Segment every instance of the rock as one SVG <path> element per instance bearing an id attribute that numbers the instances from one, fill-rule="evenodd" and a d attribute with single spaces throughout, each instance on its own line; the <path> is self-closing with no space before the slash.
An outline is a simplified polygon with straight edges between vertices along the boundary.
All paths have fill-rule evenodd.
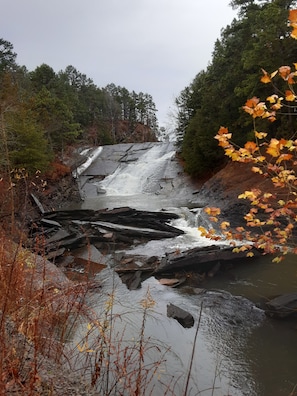
<path id="1" fill-rule="evenodd" d="M 293 293 L 289 294 L 285 294 L 277 297 L 273 299 L 266 303 L 266 311 L 265 311 L 267 315 L 276 318 L 285 318 L 289 316 L 292 316 L 297 314 L 297 293 Z"/>
<path id="2" fill-rule="evenodd" d="M 228 261 L 242 259 L 247 259 L 246 252 L 233 253 L 233 247 L 213 245 L 212 246 L 200 247 L 188 250 L 189 251 L 171 253 L 162 258 L 160 265 L 155 272 L 160 273 L 174 271 L 188 267 L 191 267 L 192 269 L 201 273 L 210 272 L 210 274 L 217 272 L 224 261 Z M 253 248 L 252 251 L 255 256 L 260 256 L 261 252 Z"/>
<path id="3" fill-rule="evenodd" d="M 61 228 L 61 224 L 53 220 L 47 219 L 41 219 L 41 223 L 48 227 L 52 227 Z"/>
<path id="4" fill-rule="evenodd" d="M 103 269 L 104 268 L 106 267 L 106 262 L 108 258 L 99 252 L 99 251 L 96 247 L 92 245 L 88 245 L 76 250 L 72 251 L 76 263 L 83 266 L 94 265 Z"/>
<path id="5" fill-rule="evenodd" d="M 186 311 L 175 305 L 171 303 L 167 305 L 167 316 L 170 318 L 176 319 L 184 328 L 189 328 L 193 327 L 194 323 L 194 319 L 192 315 Z"/>
<path id="6" fill-rule="evenodd" d="M 159 283 L 166 286 L 176 287 L 180 285 L 186 281 L 186 277 L 178 279 L 176 278 L 163 278 L 159 279 Z"/>
<path id="7" fill-rule="evenodd" d="M 45 212 L 45 211 L 42 204 L 41 203 L 36 196 L 32 193 L 31 192 L 31 197 L 33 201 L 38 208 L 41 214 L 44 214 Z"/>
<path id="8" fill-rule="evenodd" d="M 136 290 L 140 288 L 141 286 L 141 284 L 144 279 L 142 277 L 142 272 L 140 271 L 136 271 L 132 273 L 131 272 L 129 273 L 121 274 L 120 277 L 122 281 L 127 287 L 130 290 Z"/>

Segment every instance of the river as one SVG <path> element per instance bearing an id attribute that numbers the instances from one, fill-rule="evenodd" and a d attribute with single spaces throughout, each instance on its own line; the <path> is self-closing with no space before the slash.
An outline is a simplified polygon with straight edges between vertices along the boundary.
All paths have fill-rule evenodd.
<path id="1" fill-rule="evenodd" d="M 257 307 L 273 296 L 283 293 L 295 292 L 297 287 L 296 259 L 293 255 L 280 264 L 272 263 L 268 257 L 255 258 L 248 264 L 240 263 L 227 272 L 203 282 L 206 293 L 198 294 L 196 288 L 186 287 L 172 288 L 162 285 L 152 277 L 143 282 L 140 289 L 130 292 L 109 266 L 95 276 L 103 285 L 98 295 L 93 295 L 90 302 L 98 315 L 102 317 L 107 298 L 114 292 L 113 315 L 121 317 L 119 329 L 115 330 L 115 339 L 124 328 L 123 337 L 131 342 L 139 337 L 143 316 L 143 301 L 149 292 L 154 304 L 146 318 L 145 335 L 147 342 L 158 348 L 148 348 L 148 358 L 159 364 L 156 373 L 147 385 L 147 390 L 144 394 L 165 395 L 164 383 L 170 384 L 170 394 L 183 395 L 186 385 L 187 373 L 192 372 L 187 395 L 278 396 L 288 396 L 297 383 L 297 339 L 296 324 L 293 320 L 279 321 L 266 317 L 262 310 Z M 156 211 L 166 210 L 180 214 L 180 218 L 172 221 L 172 225 L 183 230 L 185 234 L 169 240 L 150 241 L 146 244 L 132 246 L 129 253 L 162 256 L 168 252 L 187 249 L 196 246 L 204 246 L 214 243 L 200 236 L 197 225 L 206 221 L 201 215 L 201 209 L 196 204 L 197 192 L 175 159 L 175 148 L 172 142 L 106 146 L 92 152 L 94 158 L 76 174 L 83 199 L 82 208 L 101 209 L 127 206 L 139 209 Z M 195 320 L 194 327 L 184 329 L 176 320 L 167 317 L 166 312 L 168 303 L 173 303 L 191 313 Z M 159 352 L 167 349 L 166 357 L 161 359 Z M 83 332 L 86 327 L 83 323 L 79 331 Z"/>

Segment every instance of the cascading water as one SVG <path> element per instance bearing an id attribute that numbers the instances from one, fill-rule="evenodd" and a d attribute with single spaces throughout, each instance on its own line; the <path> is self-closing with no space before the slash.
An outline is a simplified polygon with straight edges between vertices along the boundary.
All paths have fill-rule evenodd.
<path id="1" fill-rule="evenodd" d="M 163 153 L 164 148 L 161 144 L 157 146 L 154 146 L 142 155 L 136 162 L 120 166 L 112 175 L 108 176 L 99 184 L 101 188 L 105 190 L 108 195 L 127 196 L 142 194 L 155 194 L 160 190 L 161 186 L 159 182 L 165 173 L 168 164 L 175 154 L 175 151 L 172 151 Z"/>
<path id="2" fill-rule="evenodd" d="M 280 340 L 274 327 L 263 317 L 263 313 L 247 300 L 235 297 L 228 293 L 217 293 L 216 289 L 223 289 L 238 295 L 245 295 L 251 300 L 256 300 L 266 287 L 264 296 L 276 294 L 276 285 L 281 279 L 278 267 L 272 267 L 269 259 L 246 266 L 239 267 L 234 278 L 222 280 L 210 279 L 206 286 L 214 291 L 204 294 L 196 294 L 196 290 L 172 289 L 161 284 L 153 277 L 147 279 L 139 290 L 129 292 L 109 267 L 97 275 L 102 286 L 100 296 L 94 295 L 94 306 L 100 313 L 104 307 L 104 294 L 110 297 L 110 290 L 115 289 L 114 315 L 120 317 L 127 331 L 127 339 L 132 340 L 139 334 L 139 324 L 142 320 L 142 314 L 138 312 L 139 302 L 143 300 L 148 289 L 156 304 L 154 314 L 148 317 L 146 323 L 146 336 L 160 344 L 170 347 L 170 352 L 166 357 L 166 367 L 161 367 L 158 373 L 165 383 L 172 374 L 176 382 L 175 395 L 183 394 L 185 376 L 188 370 L 200 309 L 202 309 L 202 315 L 192 370 L 191 394 L 202 394 L 208 396 L 230 395 L 235 396 L 251 396 L 288 395 L 294 386 L 295 372 L 295 352 L 289 355 L 289 351 L 295 351 L 297 347 L 296 335 L 288 332 L 288 336 Z M 196 190 L 186 177 L 176 159 L 174 144 L 169 142 L 110 146 L 96 150 L 92 165 L 80 168 L 79 183 L 84 199 L 83 208 L 92 209 L 115 208 L 125 206 L 143 210 L 168 210 L 179 214 L 179 219 L 172 221 L 172 225 L 183 230 L 185 234 L 171 239 L 152 241 L 130 249 L 129 254 L 135 254 L 161 257 L 167 252 L 212 244 L 208 239 L 202 238 L 197 228 L 200 224 L 207 227 L 207 221 L 198 205 L 195 205 Z M 166 316 L 166 305 L 171 302 L 192 313 L 195 319 L 194 328 L 184 330 L 176 321 Z M 286 357 L 291 363 L 281 377 L 278 377 L 280 369 L 277 359 L 272 359 L 273 354 L 281 356 L 285 347 L 287 353 Z M 282 283 L 283 291 L 288 289 L 288 275 Z M 162 395 L 155 383 L 155 393 L 146 393 Z M 281 269 L 282 276 L 285 270 Z M 293 290 L 297 287 L 294 283 Z"/>

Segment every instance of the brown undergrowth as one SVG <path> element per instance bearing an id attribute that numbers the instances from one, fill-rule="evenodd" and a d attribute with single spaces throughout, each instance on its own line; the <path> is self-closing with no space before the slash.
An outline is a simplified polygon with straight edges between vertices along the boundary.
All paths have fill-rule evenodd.
<path id="1" fill-rule="evenodd" d="M 154 306 L 154 302 L 149 293 L 140 303 L 142 322 L 139 327 L 139 332 L 132 340 L 127 338 L 125 327 L 121 325 L 124 321 L 125 313 L 114 313 L 114 303 L 115 289 L 104 295 L 97 291 L 97 297 L 103 300 L 103 311 L 95 312 L 87 301 L 93 285 L 91 279 L 81 283 L 75 283 L 67 278 L 59 269 L 42 255 L 42 241 L 35 247 L 39 254 L 24 249 L 21 243 L 12 242 L 2 231 L 0 237 L 0 394 L 9 395 L 64 395 L 67 388 L 67 394 L 80 395 L 153 395 L 154 381 L 159 381 L 164 390 L 163 394 L 173 395 L 173 386 L 160 378 L 160 368 L 165 361 L 166 347 L 157 345 L 155 341 L 145 337 L 146 320 Z M 73 338 L 78 326 L 83 326 L 86 330 L 78 340 Z M 153 351 L 154 358 L 149 360 L 145 357 Z"/>

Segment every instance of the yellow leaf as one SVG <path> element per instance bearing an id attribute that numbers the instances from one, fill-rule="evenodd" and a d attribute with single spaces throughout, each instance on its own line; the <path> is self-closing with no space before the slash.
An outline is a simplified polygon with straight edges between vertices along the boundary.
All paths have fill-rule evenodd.
<path id="1" fill-rule="evenodd" d="M 252 167 L 252 171 L 256 173 L 263 174 L 263 171 L 258 167 Z"/>
<path id="2" fill-rule="evenodd" d="M 274 71 L 272 74 L 271 72 L 271 77 L 270 75 L 271 79 L 275 77 L 275 76 L 278 72 L 278 70 Z"/>
<path id="3" fill-rule="evenodd" d="M 273 196 L 271 193 L 264 193 L 263 196 L 266 200 L 267 199 Z"/>
<path id="4" fill-rule="evenodd" d="M 283 256 L 278 256 L 276 257 L 271 261 L 275 263 L 279 263 L 285 258 Z"/>
<path id="5" fill-rule="evenodd" d="M 279 147 L 280 149 L 280 141 L 274 138 L 273 137 L 270 141 L 269 146 L 267 149 L 267 153 L 274 157 L 278 157 L 280 154 Z"/>
<path id="6" fill-rule="evenodd" d="M 270 83 L 271 81 L 271 79 L 267 72 L 263 69 L 262 68 L 263 75 L 261 79 L 261 82 L 267 84 L 265 83 Z"/>
<path id="7" fill-rule="evenodd" d="M 251 200 L 253 200 L 257 198 L 257 195 L 252 191 L 245 191 L 245 192 L 239 195 L 238 198 L 241 199 L 247 199 L 247 198 Z"/>
<path id="8" fill-rule="evenodd" d="M 230 227 L 230 223 L 226 221 L 225 221 L 221 223 L 221 226 L 220 224 L 221 229 L 225 230 L 226 229 L 229 227 Z"/>
<path id="9" fill-rule="evenodd" d="M 270 96 L 265 99 L 270 102 L 272 104 L 277 102 L 278 96 L 279 95 L 274 94 Z"/>
<path id="10" fill-rule="evenodd" d="M 200 226 L 199 225 L 198 230 L 201 234 L 201 236 L 206 236 L 207 235 L 207 231 L 204 227 Z"/>
<path id="11" fill-rule="evenodd" d="M 263 132 L 259 132 L 255 131 L 255 134 L 256 138 L 261 139 L 265 138 L 267 135 L 267 133 Z"/>
<path id="12" fill-rule="evenodd" d="M 205 209 L 204 207 L 204 212 L 208 214 L 208 215 L 215 216 L 220 214 L 221 212 L 220 208 L 212 207 L 206 207 Z"/>
<path id="13" fill-rule="evenodd" d="M 246 257 L 253 257 L 254 255 L 254 253 L 252 252 L 248 252 L 246 255 Z"/>

